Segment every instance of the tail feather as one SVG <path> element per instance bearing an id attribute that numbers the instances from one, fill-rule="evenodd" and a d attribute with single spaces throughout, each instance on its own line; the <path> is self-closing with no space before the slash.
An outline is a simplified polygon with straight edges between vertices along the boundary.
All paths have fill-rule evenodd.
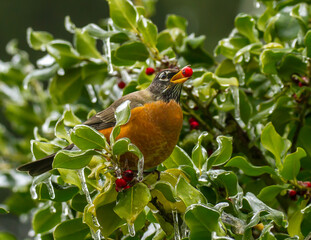
<path id="1" fill-rule="evenodd" d="M 29 163 L 27 163 L 18 167 L 17 170 L 21 171 L 25 171 L 29 173 L 32 176 L 37 176 L 46 172 L 52 169 L 52 164 L 56 153 L 49 155 L 39 160 L 34 161 Z M 73 148 L 74 144 L 72 144 L 63 149 L 70 150 Z"/>

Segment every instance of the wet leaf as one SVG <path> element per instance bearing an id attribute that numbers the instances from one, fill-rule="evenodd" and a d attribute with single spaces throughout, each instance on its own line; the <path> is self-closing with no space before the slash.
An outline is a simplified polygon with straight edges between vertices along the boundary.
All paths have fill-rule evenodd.
<path id="1" fill-rule="evenodd" d="M 52 41 L 53 40 L 53 36 L 50 33 L 42 31 L 33 31 L 33 29 L 32 28 L 28 28 L 27 31 L 27 41 L 30 47 L 36 50 L 45 50 L 46 46 L 46 44 Z"/>
<path id="2" fill-rule="evenodd" d="M 74 38 L 75 46 L 80 56 L 88 58 L 101 58 L 101 54 L 97 51 L 96 46 L 96 40 L 89 35 L 86 31 L 81 31 L 80 29 L 76 29 L 75 32 Z"/>
<path id="3" fill-rule="evenodd" d="M 274 199 L 275 199 L 275 197 L 283 191 L 289 188 L 289 185 L 287 184 L 283 185 L 274 185 L 268 186 L 264 188 L 263 187 L 258 195 L 258 198 L 263 201 L 266 202 L 268 202 Z"/>
<path id="4" fill-rule="evenodd" d="M 232 139 L 231 137 L 219 136 L 216 139 L 218 143 L 218 147 L 216 151 L 214 151 L 207 161 L 207 169 L 209 169 L 213 166 L 217 166 L 221 165 L 225 163 L 230 159 L 232 152 Z"/>
<path id="5" fill-rule="evenodd" d="M 71 239 L 80 240 L 84 240 L 86 236 L 90 231 L 88 225 L 87 225 L 82 222 L 82 218 L 77 218 L 65 221 L 58 225 L 54 231 L 54 236 L 55 240 L 73 240 Z"/>
<path id="6" fill-rule="evenodd" d="M 296 177 L 300 170 L 300 159 L 306 156 L 306 153 L 302 148 L 298 147 L 296 151 L 296 152 L 290 154 L 286 156 L 283 163 L 283 167 L 280 172 L 280 175 L 287 180 L 292 180 L 296 179 Z"/>
<path id="7" fill-rule="evenodd" d="M 138 22 L 138 29 L 141 34 L 142 34 L 143 40 L 146 45 L 152 48 L 154 48 L 156 47 L 157 39 L 157 26 L 150 21 L 150 20 L 145 18 L 141 16 Z"/>
<path id="8" fill-rule="evenodd" d="M 170 157 L 163 162 L 164 166 L 169 169 L 170 168 L 177 168 L 180 166 L 184 165 L 193 167 L 193 165 L 192 161 L 185 151 L 181 148 L 179 146 L 175 146 L 175 147 Z"/>
<path id="9" fill-rule="evenodd" d="M 125 43 L 118 48 L 116 50 L 115 56 L 120 59 L 128 61 L 144 61 L 149 57 L 149 53 L 147 49 L 143 43 L 139 42 L 128 42 L 126 43 Z"/>

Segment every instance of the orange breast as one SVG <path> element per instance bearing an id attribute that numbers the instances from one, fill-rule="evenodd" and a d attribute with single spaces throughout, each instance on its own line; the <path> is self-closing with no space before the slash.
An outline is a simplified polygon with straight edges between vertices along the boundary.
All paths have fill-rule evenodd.
<path id="1" fill-rule="evenodd" d="M 144 155 L 144 168 L 148 169 L 156 166 L 168 158 L 172 152 L 177 143 L 182 126 L 183 115 L 180 105 L 173 100 L 168 103 L 161 101 L 154 102 L 143 105 L 145 106 L 134 108 L 131 112 L 131 117 L 128 123 L 122 126 L 120 133 L 117 138 L 117 139 L 125 137 L 129 138 L 133 144 L 137 146 Z M 137 169 L 137 157 L 129 152 L 121 156 L 120 161 L 123 168 Z M 100 130 L 108 140 L 112 129 L 113 128 L 111 128 Z"/>

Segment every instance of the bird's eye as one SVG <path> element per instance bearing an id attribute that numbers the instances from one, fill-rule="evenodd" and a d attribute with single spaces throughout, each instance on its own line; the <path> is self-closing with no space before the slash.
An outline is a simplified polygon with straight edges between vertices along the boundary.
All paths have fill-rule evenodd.
<path id="1" fill-rule="evenodd" d="M 159 79 L 162 81 L 167 81 L 168 80 L 167 77 L 167 73 L 166 72 L 163 72 L 159 75 Z"/>

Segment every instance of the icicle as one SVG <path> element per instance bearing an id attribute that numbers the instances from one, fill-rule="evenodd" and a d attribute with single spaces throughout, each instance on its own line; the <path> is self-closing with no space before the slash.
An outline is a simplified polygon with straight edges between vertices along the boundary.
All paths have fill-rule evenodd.
<path id="1" fill-rule="evenodd" d="M 143 179 L 144 163 L 144 158 L 143 156 L 139 159 L 137 169 L 138 169 L 137 178 L 138 181 L 142 181 Z"/>
<path id="2" fill-rule="evenodd" d="M 102 238 L 102 236 L 100 230 L 97 230 L 96 232 L 92 229 L 90 229 L 91 231 L 92 238 L 95 240 L 101 240 Z"/>
<path id="3" fill-rule="evenodd" d="M 46 184 L 50 198 L 53 199 L 55 198 L 55 194 L 51 179 L 51 177 L 48 178 L 43 181 L 44 184 Z"/>
<path id="4" fill-rule="evenodd" d="M 188 227 L 184 221 L 183 222 L 181 226 L 181 235 L 182 239 L 190 237 L 189 236 L 190 232 Z"/>
<path id="5" fill-rule="evenodd" d="M 225 93 L 222 94 L 221 95 L 220 93 L 219 98 L 221 102 L 225 102 L 226 101 L 226 97 Z"/>
<path id="6" fill-rule="evenodd" d="M 62 202 L 62 216 L 66 217 L 67 216 L 71 219 L 73 219 L 74 218 L 71 211 L 66 202 Z"/>
<path id="7" fill-rule="evenodd" d="M 243 69 L 241 65 L 240 64 L 236 64 L 235 66 L 239 79 L 239 85 L 244 85 L 245 83 L 245 74 Z"/>
<path id="8" fill-rule="evenodd" d="M 56 213 L 56 208 L 54 206 L 52 201 L 50 201 L 50 212 L 52 213 Z"/>
<path id="9" fill-rule="evenodd" d="M 108 72 L 109 74 L 113 74 L 114 70 L 113 71 L 113 66 L 111 60 L 111 52 L 110 41 L 110 37 L 107 37 L 105 41 L 103 41 L 104 47 L 105 52 L 106 54 L 108 65 Z M 112 26 L 112 19 L 109 19 L 108 22 L 108 32 L 110 29 L 111 24 Z"/>
<path id="10" fill-rule="evenodd" d="M 129 224 L 128 222 L 127 227 L 128 225 L 128 231 L 130 236 L 133 237 L 136 235 L 134 224 Z"/>
<path id="11" fill-rule="evenodd" d="M 83 191 L 86 197 L 87 202 L 91 205 L 92 205 L 92 200 L 90 196 L 90 193 L 89 193 L 85 179 L 84 172 L 84 168 L 80 169 L 77 170 L 77 171 L 79 179 L 80 179 L 82 191 Z"/>
<path id="12" fill-rule="evenodd" d="M 225 125 L 226 113 L 223 111 L 219 111 L 218 116 L 219 119 L 219 123 L 223 126 Z"/>
<path id="13" fill-rule="evenodd" d="M 34 182 L 36 181 L 33 181 L 31 187 L 30 186 L 30 191 L 32 199 L 38 199 L 38 194 L 37 196 L 36 189 L 37 183 Z"/>
<path id="14" fill-rule="evenodd" d="M 86 87 L 88 93 L 92 103 L 96 103 L 97 102 L 97 98 L 94 90 L 92 85 L 91 84 L 87 84 Z"/>
<path id="15" fill-rule="evenodd" d="M 41 234 L 37 234 L 35 238 L 33 239 L 36 240 L 41 240 L 42 238 L 41 239 Z"/>
<path id="16" fill-rule="evenodd" d="M 177 210 L 176 209 L 172 210 L 172 211 L 174 226 L 174 240 L 181 240 L 179 227 L 178 214 Z"/>
<path id="17" fill-rule="evenodd" d="M 235 117 L 236 119 L 240 119 L 240 105 L 239 92 L 239 88 L 236 86 L 230 86 L 230 88 L 232 95 L 234 103 L 235 109 Z"/>

